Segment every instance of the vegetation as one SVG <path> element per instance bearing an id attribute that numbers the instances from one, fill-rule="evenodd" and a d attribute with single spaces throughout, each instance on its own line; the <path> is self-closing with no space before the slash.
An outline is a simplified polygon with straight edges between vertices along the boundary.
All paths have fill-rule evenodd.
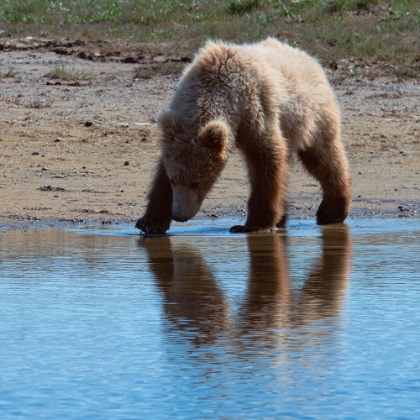
<path id="1" fill-rule="evenodd" d="M 18 76 L 19 74 L 13 67 L 9 67 L 6 71 L 2 72 L 0 72 L 0 78 L 14 78 Z"/>
<path id="2" fill-rule="evenodd" d="M 57 79 L 67 81 L 91 80 L 94 76 L 93 74 L 84 71 L 78 70 L 73 68 L 67 69 L 63 67 L 56 67 L 50 72 L 44 76 L 53 79 Z"/>
<path id="3" fill-rule="evenodd" d="M 205 1 L 195 0 L 0 0 L 0 37 L 14 37 L 47 35 L 53 38 L 74 38 L 112 40 L 112 48 L 119 49 L 124 47 L 164 54 L 171 52 L 190 57 L 206 38 L 219 38 L 236 42 L 250 42 L 269 36 L 274 36 L 306 50 L 334 68 L 341 59 L 351 59 L 361 67 L 383 62 L 385 67 L 401 76 L 419 77 L 420 70 L 420 0 L 211 0 Z M 349 72 L 359 73 L 349 67 Z"/>

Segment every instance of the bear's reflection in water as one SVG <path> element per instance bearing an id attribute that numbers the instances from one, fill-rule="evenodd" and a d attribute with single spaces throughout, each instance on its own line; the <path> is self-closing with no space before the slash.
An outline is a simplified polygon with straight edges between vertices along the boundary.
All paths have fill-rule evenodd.
<path id="1" fill-rule="evenodd" d="M 195 246 L 187 244 L 181 244 L 177 246 L 172 246 L 170 236 L 147 238 L 140 237 L 139 244 L 147 250 L 151 271 L 155 274 L 158 286 L 164 297 L 164 311 L 167 318 L 180 330 L 191 330 L 194 342 L 198 344 L 213 342 L 221 332 L 228 331 L 228 312 L 223 293 L 220 289 L 210 267 L 204 260 L 201 253 Z"/>
<path id="2" fill-rule="evenodd" d="M 249 252 L 249 275 L 246 291 L 235 311 L 231 310 L 231 303 L 221 287 L 211 267 L 205 260 L 199 249 L 191 244 L 177 243 L 172 237 L 139 238 L 139 246 L 147 252 L 151 270 L 155 276 L 157 285 L 163 296 L 163 304 L 165 316 L 169 322 L 171 332 L 182 331 L 194 345 L 213 344 L 219 337 L 225 337 L 229 342 L 239 344 L 241 348 L 253 344 L 257 341 L 266 348 L 280 345 L 288 339 L 288 331 L 298 331 L 304 345 L 312 341 L 319 331 L 309 327 L 318 321 L 325 320 L 329 326 L 337 323 L 341 313 L 341 306 L 347 284 L 351 261 L 351 236 L 346 226 L 340 228 L 328 227 L 323 228 L 321 255 L 306 275 L 302 285 L 296 286 L 296 279 L 291 278 L 289 267 L 298 261 L 290 261 L 293 257 L 288 255 L 287 236 L 273 235 L 248 235 L 246 239 Z"/>

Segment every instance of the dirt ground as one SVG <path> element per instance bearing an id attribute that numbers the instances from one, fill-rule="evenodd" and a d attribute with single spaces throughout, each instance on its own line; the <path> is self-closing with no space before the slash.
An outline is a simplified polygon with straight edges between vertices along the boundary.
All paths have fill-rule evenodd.
<path id="1" fill-rule="evenodd" d="M 134 78 L 137 64 L 118 61 L 97 62 L 56 52 L 36 50 L 0 52 L 0 228 L 63 221 L 111 223 L 136 220 L 143 213 L 148 186 L 159 153 L 155 120 L 157 113 L 166 107 L 177 85 L 177 76 L 165 76 L 142 79 Z M 352 216 L 392 215 L 411 216 L 420 214 L 420 89 L 418 81 L 409 80 L 404 82 L 388 79 L 371 80 L 337 76 L 331 73 L 331 78 L 342 110 L 343 138 L 352 171 L 354 186 Z M 199 218 L 229 215 L 245 215 L 249 188 L 243 162 L 238 154 L 232 158 L 219 181 L 204 203 Z M 291 219 L 313 217 L 321 199 L 319 185 L 295 163 L 289 189 Z M 88 80 L 60 82 L 47 76 L 55 69 L 63 69 L 72 74 L 78 73 Z"/>

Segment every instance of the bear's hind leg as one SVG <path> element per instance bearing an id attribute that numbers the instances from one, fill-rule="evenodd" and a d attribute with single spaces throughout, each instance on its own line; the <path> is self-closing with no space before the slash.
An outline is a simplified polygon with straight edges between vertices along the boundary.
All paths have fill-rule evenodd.
<path id="1" fill-rule="evenodd" d="M 159 162 L 151 187 L 147 197 L 148 199 L 145 215 L 137 221 L 135 227 L 147 234 L 164 234 L 169 229 L 172 217 L 172 205 L 173 195 L 171 185 L 162 162 Z"/>
<path id="2" fill-rule="evenodd" d="M 298 155 L 306 170 L 320 182 L 323 193 L 323 198 L 317 212 L 317 222 L 319 225 L 341 223 L 345 220 L 349 213 L 352 193 L 351 180 L 346 157 L 340 139 L 333 141 L 325 141 L 321 146 L 316 143 L 304 150 L 298 151 Z"/>

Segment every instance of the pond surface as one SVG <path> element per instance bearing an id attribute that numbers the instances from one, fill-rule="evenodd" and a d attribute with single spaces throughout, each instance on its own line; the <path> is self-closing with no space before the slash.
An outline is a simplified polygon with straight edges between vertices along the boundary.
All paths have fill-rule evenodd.
<path id="1" fill-rule="evenodd" d="M 0 418 L 67 418 L 157 419 L 182 418 L 308 418 L 313 419 L 420 418 L 420 219 L 396 219 L 351 219 L 347 227 L 319 228 L 310 221 L 291 221 L 288 232 L 272 235 L 231 235 L 227 228 L 239 220 L 200 220 L 183 225 L 175 224 L 170 236 L 143 238 L 130 226 L 33 229 L 23 233 L 10 231 L 0 235 Z"/>

